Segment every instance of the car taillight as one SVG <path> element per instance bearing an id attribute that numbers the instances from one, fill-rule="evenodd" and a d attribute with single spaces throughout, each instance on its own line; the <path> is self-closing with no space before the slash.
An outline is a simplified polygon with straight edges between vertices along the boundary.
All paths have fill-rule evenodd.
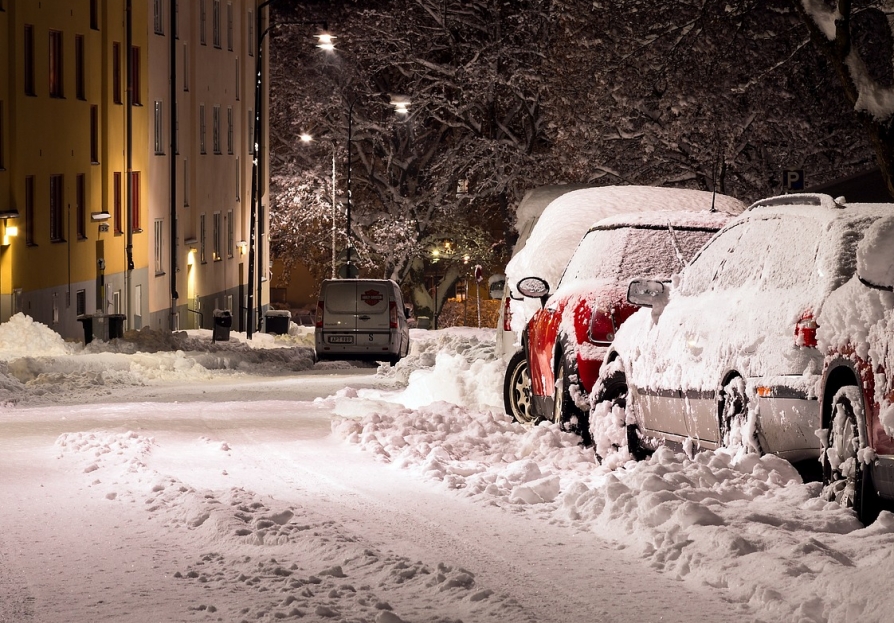
<path id="1" fill-rule="evenodd" d="M 816 333 L 818 326 L 814 317 L 812 311 L 806 311 L 801 316 L 797 322 L 794 329 L 795 345 L 803 347 L 815 348 L 817 345 Z"/>
<path id="2" fill-rule="evenodd" d="M 398 320 L 396 302 L 394 301 L 390 301 L 389 304 L 390 328 L 395 329 L 398 327 Z"/>
<path id="3" fill-rule="evenodd" d="M 588 339 L 592 342 L 603 345 L 609 345 L 614 340 L 616 328 L 612 315 L 600 309 L 594 309 L 591 315 L 588 333 Z"/>
<path id="4" fill-rule="evenodd" d="M 315 327 L 323 329 L 323 324 L 324 304 L 322 300 L 319 300 L 317 306 L 315 320 Z"/>
<path id="5" fill-rule="evenodd" d="M 511 300 L 509 296 L 504 297 L 503 313 L 503 331 L 512 331 L 511 324 L 512 315 L 511 310 Z"/>

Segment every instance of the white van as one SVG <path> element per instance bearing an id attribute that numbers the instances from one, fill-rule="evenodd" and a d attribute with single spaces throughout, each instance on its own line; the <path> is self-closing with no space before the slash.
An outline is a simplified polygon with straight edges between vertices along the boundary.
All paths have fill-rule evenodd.
<path id="1" fill-rule="evenodd" d="M 329 279 L 322 282 L 315 320 L 315 351 L 317 359 L 368 359 L 395 363 L 408 354 L 409 346 L 409 332 L 403 300 L 399 286 L 391 280 L 357 279 Z"/>

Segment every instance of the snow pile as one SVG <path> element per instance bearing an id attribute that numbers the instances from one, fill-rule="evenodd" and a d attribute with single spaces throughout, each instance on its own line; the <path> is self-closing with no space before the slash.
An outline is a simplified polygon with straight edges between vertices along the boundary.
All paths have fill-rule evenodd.
<path id="1" fill-rule="evenodd" d="M 42 323 L 36 322 L 30 317 L 18 312 L 6 322 L 0 324 L 0 360 L 7 361 L 18 357 L 31 356 L 52 356 L 69 355 L 76 351 L 76 346 L 65 343 L 60 335 Z"/>
<path id="2" fill-rule="evenodd" d="M 439 401 L 445 401 L 479 410 L 502 410 L 502 384 L 505 371 L 505 363 L 495 357 L 493 330 L 456 327 L 448 330 L 429 331 L 412 329 L 410 353 L 394 367 L 383 366 L 379 368 L 379 374 L 407 386 L 405 390 L 394 395 L 377 394 L 371 391 L 364 393 L 365 397 L 378 397 L 410 407 L 420 407 Z"/>

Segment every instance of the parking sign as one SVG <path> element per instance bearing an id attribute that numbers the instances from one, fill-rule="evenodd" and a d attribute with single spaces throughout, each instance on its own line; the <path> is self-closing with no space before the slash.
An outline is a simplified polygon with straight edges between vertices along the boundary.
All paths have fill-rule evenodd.
<path id="1" fill-rule="evenodd" d="M 788 191 L 799 191 L 804 189 L 804 170 L 783 170 L 783 188 Z"/>

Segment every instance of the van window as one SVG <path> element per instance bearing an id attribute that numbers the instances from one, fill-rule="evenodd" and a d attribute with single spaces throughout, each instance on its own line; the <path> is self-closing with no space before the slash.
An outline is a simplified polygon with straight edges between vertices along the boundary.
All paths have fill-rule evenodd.
<path id="1" fill-rule="evenodd" d="M 326 305 L 329 311 L 337 313 L 354 313 L 356 310 L 356 287 L 354 282 L 348 281 L 332 281 L 327 284 L 324 294 Z"/>

